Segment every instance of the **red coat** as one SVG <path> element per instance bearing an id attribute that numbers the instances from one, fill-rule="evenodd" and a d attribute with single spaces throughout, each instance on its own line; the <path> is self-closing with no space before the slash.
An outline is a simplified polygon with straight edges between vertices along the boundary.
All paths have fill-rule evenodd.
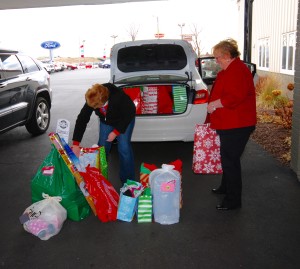
<path id="1" fill-rule="evenodd" d="M 256 126 L 256 102 L 255 89 L 251 73 L 247 66 L 237 57 L 226 69 L 219 72 L 211 92 L 210 98 L 210 102 L 215 100 L 220 99 L 223 106 L 222 108 L 218 108 L 212 113 L 210 115 L 211 128 L 219 130 L 238 128 L 252 126 Z"/>

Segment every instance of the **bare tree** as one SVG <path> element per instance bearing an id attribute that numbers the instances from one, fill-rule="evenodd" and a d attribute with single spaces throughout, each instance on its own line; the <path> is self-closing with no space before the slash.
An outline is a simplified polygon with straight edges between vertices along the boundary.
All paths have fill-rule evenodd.
<path id="1" fill-rule="evenodd" d="M 199 58 L 203 49 L 201 46 L 201 41 L 199 36 L 202 31 L 202 30 L 203 29 L 199 30 L 197 25 L 195 24 L 193 24 L 191 28 L 191 30 L 193 37 L 192 45 L 194 49 L 198 56 Z"/>
<path id="2" fill-rule="evenodd" d="M 138 28 L 135 24 L 132 23 L 130 26 L 129 30 L 127 30 L 127 31 L 130 36 L 132 41 L 135 41 L 137 35 L 139 30 L 139 26 Z"/>

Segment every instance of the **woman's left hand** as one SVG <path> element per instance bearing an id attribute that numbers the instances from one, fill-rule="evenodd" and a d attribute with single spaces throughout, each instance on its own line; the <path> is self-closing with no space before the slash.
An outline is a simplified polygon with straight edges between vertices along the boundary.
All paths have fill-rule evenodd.
<path id="1" fill-rule="evenodd" d="M 108 136 L 108 137 L 107 141 L 110 142 L 114 141 L 114 139 L 118 136 L 113 132 L 111 132 Z"/>
<path id="2" fill-rule="evenodd" d="M 209 103 L 207 109 L 208 113 L 210 113 L 210 114 L 214 112 L 217 108 L 219 108 L 223 107 L 223 106 L 220 99 L 213 101 Z"/>

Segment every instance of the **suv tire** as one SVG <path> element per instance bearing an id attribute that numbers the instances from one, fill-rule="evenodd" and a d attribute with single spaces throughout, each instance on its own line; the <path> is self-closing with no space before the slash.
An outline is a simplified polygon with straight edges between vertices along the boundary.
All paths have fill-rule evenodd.
<path id="1" fill-rule="evenodd" d="M 47 100 L 42 97 L 38 97 L 34 106 L 34 109 L 31 117 L 28 122 L 25 126 L 28 132 L 32 134 L 33 135 L 39 135 L 45 133 L 49 126 L 50 122 L 50 108 L 48 103 Z"/>

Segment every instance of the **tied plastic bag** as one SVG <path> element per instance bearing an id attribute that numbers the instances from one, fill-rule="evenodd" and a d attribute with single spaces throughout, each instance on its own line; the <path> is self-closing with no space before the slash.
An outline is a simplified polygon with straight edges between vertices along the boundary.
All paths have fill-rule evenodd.
<path id="1" fill-rule="evenodd" d="M 153 197 L 153 208 L 154 218 L 155 222 L 162 224 L 173 224 L 179 222 L 180 208 L 180 173 L 174 169 L 173 165 L 162 164 L 162 168 L 152 171 L 149 177 L 151 190 Z"/>
<path id="2" fill-rule="evenodd" d="M 59 202 L 63 199 L 60 197 L 52 197 L 47 194 L 43 193 L 44 200 L 42 200 L 32 204 L 31 206 L 26 209 L 20 218 L 21 223 L 26 231 L 38 237 L 42 240 L 47 240 L 51 237 L 59 233 L 67 216 L 67 211 Z"/>
<path id="3" fill-rule="evenodd" d="M 86 188 L 89 193 L 92 197 L 96 210 L 98 218 L 103 222 L 115 221 L 117 216 L 117 211 L 119 199 L 119 195 L 114 188 L 110 182 L 100 173 L 99 169 L 94 167 L 86 166 L 86 172 L 80 172 L 86 184 L 85 188 Z"/>

